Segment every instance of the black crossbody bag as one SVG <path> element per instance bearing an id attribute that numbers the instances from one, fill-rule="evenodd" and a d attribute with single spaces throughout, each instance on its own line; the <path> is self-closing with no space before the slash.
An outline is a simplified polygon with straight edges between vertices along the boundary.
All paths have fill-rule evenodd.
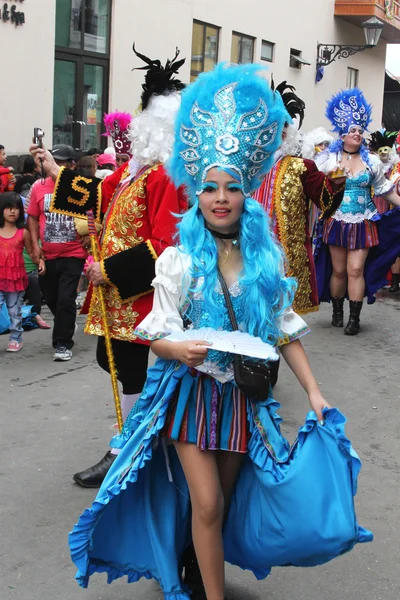
<path id="1" fill-rule="evenodd" d="M 270 366 L 264 361 L 241 355 L 235 354 L 233 362 L 234 375 L 235 383 L 245 396 L 257 402 L 265 401 L 269 395 L 271 383 L 271 373 Z M 218 278 L 223 292 L 229 316 L 233 330 L 239 329 L 230 296 L 228 288 L 222 274 L 218 267 L 217 272 Z"/>

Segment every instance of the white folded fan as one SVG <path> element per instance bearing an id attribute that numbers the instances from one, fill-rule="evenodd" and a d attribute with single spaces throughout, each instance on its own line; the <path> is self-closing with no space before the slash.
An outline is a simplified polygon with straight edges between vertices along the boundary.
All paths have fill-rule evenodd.
<path id="1" fill-rule="evenodd" d="M 196 329 L 188 329 L 184 331 L 177 331 L 168 335 L 165 339 L 171 342 L 194 341 L 203 340 L 211 344 L 210 350 L 214 350 L 247 356 L 260 359 L 276 361 L 279 357 L 274 346 L 264 342 L 260 337 L 255 337 L 247 333 L 237 331 L 223 331 L 207 327 Z"/>

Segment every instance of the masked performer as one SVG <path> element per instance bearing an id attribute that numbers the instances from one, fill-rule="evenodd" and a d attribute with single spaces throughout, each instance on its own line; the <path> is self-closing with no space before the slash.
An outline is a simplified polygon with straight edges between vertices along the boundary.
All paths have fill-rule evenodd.
<path id="1" fill-rule="evenodd" d="M 289 118 L 279 96 L 272 93 L 265 79 L 256 75 L 257 65 L 227 67 L 220 65 L 212 72 L 204 73 L 184 92 L 178 120 L 170 172 L 176 186 L 186 185 L 191 206 L 179 222 L 179 247 L 167 249 L 156 263 L 154 307 L 135 332 L 152 343 L 152 349 L 160 358 L 150 370 L 143 394 L 114 443 L 122 449 L 104 481 L 92 508 L 84 512 L 70 536 L 71 554 L 78 568 L 77 580 L 84 588 L 93 572 L 107 572 L 109 582 L 126 574 L 131 583 L 143 576 L 157 579 L 167 600 L 224 600 L 224 560 L 253 571 L 259 579 L 267 576 L 273 564 L 319 564 L 351 548 L 355 541 L 366 541 L 372 537 L 360 529 L 355 521 L 352 492 L 360 463 L 343 433 L 343 418 L 336 409 L 329 409 L 317 386 L 299 338 L 308 329 L 302 319 L 290 308 L 296 282 L 283 276 L 281 251 L 272 239 L 265 213 L 250 195 L 272 163 L 273 155 L 280 141 L 284 122 Z M 214 328 L 215 335 L 232 334 L 234 313 L 242 331 L 261 338 L 266 358 L 276 359 L 275 344 L 281 345 L 284 357 L 307 392 L 312 410 L 293 450 L 279 431 L 276 407 L 268 386 L 255 388 L 239 385 L 237 369 L 234 376 L 233 355 L 210 347 L 201 337 L 203 328 Z M 188 582 L 180 579 L 182 553 L 193 539 L 206 591 L 189 596 Z M 251 362 L 253 370 L 266 364 Z M 169 334 L 182 341 L 168 341 Z"/>
<path id="2" fill-rule="evenodd" d="M 390 133 L 386 132 L 377 131 L 372 133 L 369 142 L 369 147 L 370 151 L 378 155 L 383 165 L 386 178 L 396 185 L 400 180 L 400 166 L 399 157 L 394 147 L 397 135 L 397 132 Z M 399 276 L 400 270 L 400 259 L 398 256 L 391 268 L 391 273 L 392 281 L 388 292 L 397 292 L 400 288 L 399 284 L 400 282 Z M 374 195 L 374 202 L 380 214 L 388 216 L 393 213 L 394 207 L 389 203 L 385 197 Z"/>
<path id="3" fill-rule="evenodd" d="M 314 160 L 317 155 L 322 151 L 326 150 L 329 146 L 334 140 L 333 136 L 328 133 L 323 127 L 319 127 L 310 131 L 303 135 L 302 139 L 301 152 L 302 157 L 310 160 Z"/>
<path id="4" fill-rule="evenodd" d="M 284 250 L 287 260 L 287 275 L 297 278 L 298 286 L 293 305 L 295 311 L 300 314 L 318 310 L 319 300 L 309 227 L 309 211 L 310 201 L 314 203 L 324 216 L 332 214 L 339 205 L 343 196 L 343 187 L 344 179 L 333 180 L 318 171 L 313 161 L 293 155 L 300 151 L 300 139 L 297 128 L 288 122 L 284 125 L 283 142 L 275 155 L 275 163 L 254 196 L 263 206 L 270 218 L 273 229 Z M 304 118 L 305 103 L 295 94 L 295 89 L 284 82 L 275 88 L 281 95 L 291 119 L 298 119 L 300 128 Z"/>
<path id="5" fill-rule="evenodd" d="M 330 257 L 332 264 L 332 275 L 330 279 L 330 290 L 325 290 L 328 280 L 323 251 L 317 254 L 321 299 L 326 300 L 332 299 L 333 308 L 332 325 L 336 327 L 343 327 L 343 309 L 344 299 L 347 292 L 350 303 L 350 315 L 344 333 L 348 335 L 358 335 L 360 328 L 360 314 L 366 289 L 364 274 L 364 268 L 370 250 L 379 244 L 378 225 L 376 221 L 379 217 L 378 212 L 372 200 L 372 186 L 376 196 L 385 196 L 387 200 L 398 206 L 400 198 L 394 189 L 394 184 L 385 178 L 384 170 L 379 157 L 369 152 L 364 139 L 364 133 L 371 120 L 371 107 L 359 89 L 355 88 L 349 90 L 341 91 L 328 101 L 326 116 L 331 121 L 333 128 L 340 136 L 327 151 L 320 153 L 315 160 L 318 166 L 325 174 L 335 169 L 341 174 L 346 172 L 347 178 L 343 201 L 332 217 L 325 220 L 322 236 L 323 243 L 329 247 Z M 378 252 L 386 254 L 383 263 L 379 263 L 378 273 L 386 275 L 391 263 L 384 267 L 384 261 L 391 258 L 393 247 L 387 253 L 382 244 Z M 369 298 L 378 289 L 371 283 L 366 286 Z M 374 262 L 370 268 L 374 269 Z M 372 275 L 368 279 L 372 281 Z"/>
<path id="6" fill-rule="evenodd" d="M 104 286 L 108 322 L 115 362 L 122 388 L 122 417 L 126 417 L 142 389 L 145 382 L 149 348 L 148 342 L 139 338 L 134 332 L 135 327 L 151 310 L 153 296 L 151 282 L 154 277 L 156 259 L 173 240 L 176 223 L 175 215 L 185 210 L 186 202 L 182 193 L 176 190 L 166 173 L 163 165 L 170 155 L 173 141 L 175 116 L 180 104 L 180 93 L 184 85 L 174 77 L 185 60 L 167 61 L 166 66 L 138 54 L 145 62 L 146 75 L 142 96 L 142 112 L 133 120 L 130 130 L 133 158 L 101 183 L 96 179 L 71 176 L 67 170 L 59 170 L 51 163 L 48 153 L 36 149 L 36 153 L 44 160 L 44 165 L 57 180 L 52 205 L 52 210 L 76 216 L 85 216 L 87 210 L 93 209 L 98 220 L 105 212 L 101 242 L 101 261 L 93 263 L 87 270 L 87 275 L 92 284 L 88 294 L 90 303 L 85 332 L 98 337 L 97 362 L 104 369 L 109 371 L 98 285 Z M 84 487 L 99 487 L 115 457 L 115 451 L 109 450 L 100 462 L 86 470 L 74 475 L 75 482 Z"/>

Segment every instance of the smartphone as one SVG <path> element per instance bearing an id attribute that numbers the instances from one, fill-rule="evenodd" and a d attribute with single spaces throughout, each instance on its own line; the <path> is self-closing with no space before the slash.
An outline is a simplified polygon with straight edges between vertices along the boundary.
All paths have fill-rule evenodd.
<path id="1" fill-rule="evenodd" d="M 42 129 L 40 128 L 35 127 L 34 130 L 33 138 L 34 144 L 39 145 L 37 146 L 42 147 L 42 138 L 44 137 L 44 133 Z"/>

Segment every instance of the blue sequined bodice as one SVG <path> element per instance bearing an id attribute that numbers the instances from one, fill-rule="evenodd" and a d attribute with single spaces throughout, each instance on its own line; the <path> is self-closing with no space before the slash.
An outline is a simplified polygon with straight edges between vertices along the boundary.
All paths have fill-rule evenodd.
<path id="1" fill-rule="evenodd" d="M 192 294 L 190 305 L 185 316 L 190 322 L 189 327 L 196 329 L 212 326 L 210 322 L 210 316 L 205 307 L 204 301 L 202 293 L 199 291 Z M 221 286 L 218 281 L 214 293 L 214 300 L 220 309 L 221 319 L 218 329 L 226 331 L 233 331 Z M 232 304 L 239 327 L 243 320 L 244 311 L 243 308 L 243 296 L 240 286 L 237 282 L 229 288 Z M 232 354 L 209 349 L 207 358 L 207 362 L 217 366 L 221 371 L 225 371 L 231 366 L 233 359 Z M 201 281 L 199 281 L 199 286 L 201 285 Z"/>
<path id="2" fill-rule="evenodd" d="M 354 219 L 358 220 L 369 219 L 377 211 L 371 197 L 371 186 L 373 179 L 373 175 L 369 170 L 365 170 L 352 177 L 347 178 L 343 199 L 338 210 L 333 217 L 339 220 L 350 220 L 352 223 Z"/>

